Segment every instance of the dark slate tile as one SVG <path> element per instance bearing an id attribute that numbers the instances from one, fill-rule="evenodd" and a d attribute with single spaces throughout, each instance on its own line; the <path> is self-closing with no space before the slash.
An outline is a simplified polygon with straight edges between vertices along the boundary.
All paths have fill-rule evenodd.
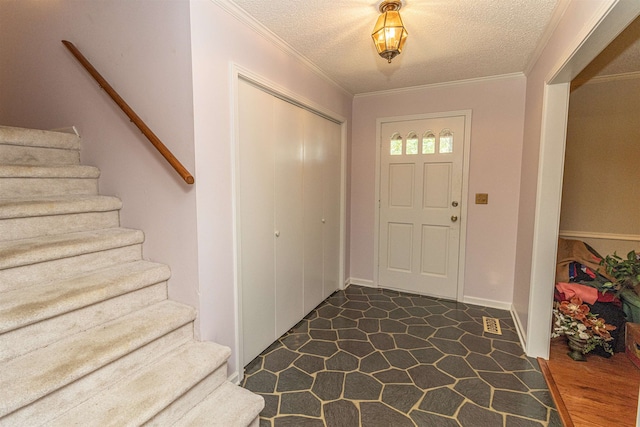
<path id="1" fill-rule="evenodd" d="M 485 307 L 484 309 L 489 317 L 492 317 L 502 319 L 511 319 L 511 315 L 509 311 L 508 310 L 496 309 L 498 308 Z"/>
<path id="2" fill-rule="evenodd" d="M 369 335 L 368 340 L 373 344 L 376 349 L 381 350 L 389 350 L 395 348 L 395 342 L 390 334 L 384 333 L 375 333 Z"/>
<path id="3" fill-rule="evenodd" d="M 337 399 L 341 397 L 343 389 L 344 377 L 344 373 L 340 372 L 330 372 L 325 371 L 317 373 L 312 389 L 313 393 L 324 401 L 328 401 Z"/>
<path id="4" fill-rule="evenodd" d="M 270 418 L 274 417 L 278 413 L 279 405 L 279 395 L 267 394 L 259 394 L 264 398 L 265 404 L 263 409 L 260 414 L 261 417 Z"/>
<path id="5" fill-rule="evenodd" d="M 443 327 L 439 328 L 433 336 L 439 338 L 447 339 L 452 340 L 458 340 L 465 332 L 456 327 L 451 326 L 449 327 Z"/>
<path id="6" fill-rule="evenodd" d="M 374 347 L 367 341 L 343 340 L 339 340 L 338 343 L 339 348 L 351 354 L 361 358 L 370 354 L 375 351 Z"/>
<path id="7" fill-rule="evenodd" d="M 396 427 L 414 427 L 413 422 L 405 415 L 379 402 L 363 402 L 360 404 L 361 418 L 362 426 L 373 427 L 387 427 L 391 426 Z"/>
<path id="8" fill-rule="evenodd" d="M 482 354 L 470 353 L 466 358 L 467 362 L 476 370 L 501 372 L 504 370 L 502 368 L 495 360 L 488 356 L 480 355 Z"/>
<path id="9" fill-rule="evenodd" d="M 401 296 L 399 295 L 403 295 L 406 293 L 402 293 L 397 291 L 385 289 L 381 289 L 381 293 L 384 295 L 391 297 L 391 298 Z"/>
<path id="10" fill-rule="evenodd" d="M 295 334 L 291 334 L 284 337 L 280 340 L 284 345 L 286 347 L 291 350 L 296 350 L 310 340 L 310 336 L 306 333 L 297 333 Z"/>
<path id="11" fill-rule="evenodd" d="M 308 418 L 306 417 L 289 415 L 287 416 L 278 417 L 274 419 L 274 427 L 324 427 L 324 422 L 320 419 Z"/>
<path id="12" fill-rule="evenodd" d="M 529 389 L 547 389 L 547 385 L 545 380 L 542 374 L 535 370 L 530 371 L 526 371 L 514 372 L 514 375 L 518 377 L 522 382 L 526 384 Z"/>
<path id="13" fill-rule="evenodd" d="M 354 328 L 348 329 L 342 329 L 338 330 L 338 335 L 340 340 L 351 339 L 364 341 L 368 341 L 367 334 L 358 329 Z"/>
<path id="14" fill-rule="evenodd" d="M 504 422 L 502 415 L 467 402 L 461 408 L 457 418 L 462 427 L 497 426 L 502 426 Z"/>
<path id="15" fill-rule="evenodd" d="M 443 315 L 449 311 L 450 309 L 441 305 L 434 305 L 432 306 L 426 307 L 426 309 L 430 314 L 435 315 Z"/>
<path id="16" fill-rule="evenodd" d="M 340 371 L 352 371 L 358 369 L 359 362 L 357 358 L 352 355 L 347 353 L 343 351 L 340 351 L 330 358 L 326 360 L 325 364 L 327 369 L 331 370 Z"/>
<path id="17" fill-rule="evenodd" d="M 550 411 L 549 419 L 547 427 L 564 427 L 564 425 L 558 413 L 555 409 Z"/>
<path id="18" fill-rule="evenodd" d="M 382 290 L 381 288 L 363 287 L 361 289 L 362 293 L 369 296 L 382 295 Z"/>
<path id="19" fill-rule="evenodd" d="M 308 325 L 309 321 L 303 320 L 293 327 L 290 331 L 292 333 L 304 333 L 308 332 Z"/>
<path id="20" fill-rule="evenodd" d="M 329 305 L 325 305 L 317 310 L 317 312 L 318 316 L 327 319 L 331 319 L 335 317 L 343 311 L 343 310 L 334 306 Z"/>
<path id="21" fill-rule="evenodd" d="M 410 325 L 407 330 L 408 334 L 421 338 L 425 339 L 431 337 L 437 330 L 431 326 L 417 325 Z"/>
<path id="22" fill-rule="evenodd" d="M 315 310 L 313 310 L 306 315 L 303 319 L 306 320 L 312 320 L 318 317 L 318 314 L 317 309 L 318 309 L 326 305 L 328 305 L 324 303 L 321 303 L 321 304 L 317 306 Z"/>
<path id="23" fill-rule="evenodd" d="M 411 383 L 412 381 L 408 374 L 405 370 L 401 370 L 393 368 L 391 369 L 379 372 L 373 374 L 374 377 L 383 383 L 388 384 L 393 383 L 397 384 L 406 383 Z"/>
<path id="24" fill-rule="evenodd" d="M 340 307 L 341 306 L 348 301 L 348 300 L 345 294 L 341 292 L 338 292 L 326 300 L 327 303 L 336 307 Z"/>
<path id="25" fill-rule="evenodd" d="M 264 350 L 261 355 L 265 355 L 283 346 L 283 344 L 279 341 L 281 340 L 277 340 Z"/>
<path id="26" fill-rule="evenodd" d="M 400 296 L 396 297 L 392 297 L 392 301 L 397 305 L 401 307 L 409 307 L 413 306 L 413 303 L 410 298 L 403 296 Z"/>
<path id="27" fill-rule="evenodd" d="M 259 427 L 272 427 L 272 425 L 271 420 L 263 419 L 265 418 L 260 418 L 259 423 Z"/>
<path id="28" fill-rule="evenodd" d="M 379 308 L 373 307 L 372 307 L 365 311 L 364 312 L 364 317 L 368 318 L 372 318 L 383 319 L 389 317 L 389 316 L 388 312 Z"/>
<path id="29" fill-rule="evenodd" d="M 410 415 L 417 427 L 460 427 L 459 423 L 455 419 L 443 417 L 439 415 L 423 412 L 418 410 L 415 410 L 410 413 Z"/>
<path id="30" fill-rule="evenodd" d="M 276 390 L 279 392 L 309 390 L 313 382 L 313 377 L 300 370 L 295 367 L 291 367 L 279 373 L 277 386 Z"/>
<path id="31" fill-rule="evenodd" d="M 438 315 L 433 315 L 426 317 L 427 323 L 428 324 L 434 327 L 439 328 L 449 326 L 454 326 L 458 325 L 458 322 L 444 317 L 442 315 L 436 314 Z"/>
<path id="32" fill-rule="evenodd" d="M 382 402 L 404 413 L 408 413 L 411 408 L 423 397 L 423 391 L 412 385 L 407 385 L 393 384 L 391 385 L 385 385 L 382 394 Z"/>
<path id="33" fill-rule="evenodd" d="M 531 391 L 531 394 L 535 397 L 544 405 L 550 408 L 555 408 L 555 404 L 551 395 L 549 391 L 547 390 L 538 390 L 536 391 Z"/>
<path id="34" fill-rule="evenodd" d="M 325 368 L 325 362 L 323 358 L 317 356 L 307 355 L 305 354 L 295 361 L 294 365 L 306 372 L 312 374 Z"/>
<path id="35" fill-rule="evenodd" d="M 500 389 L 504 389 L 516 391 L 520 391 L 525 392 L 529 390 L 527 386 L 522 383 L 514 374 L 510 373 L 484 372 L 480 372 L 479 375 L 483 380 L 495 388 Z"/>
<path id="36" fill-rule="evenodd" d="M 493 346 L 494 348 L 518 357 L 522 356 L 525 354 L 519 342 L 501 341 L 497 339 L 493 341 Z"/>
<path id="37" fill-rule="evenodd" d="M 475 322 L 462 322 L 457 326 L 461 329 L 473 335 L 480 336 L 482 336 L 484 332 L 484 329 L 481 323 Z"/>
<path id="38" fill-rule="evenodd" d="M 333 342 L 319 341 L 310 341 L 298 350 L 299 352 L 304 353 L 322 356 L 328 357 L 332 355 L 338 351 L 337 345 Z"/>
<path id="39" fill-rule="evenodd" d="M 419 296 L 412 296 L 410 298 L 415 306 L 430 307 L 434 306 L 443 307 L 434 299 L 429 297 Z"/>
<path id="40" fill-rule="evenodd" d="M 407 318 L 399 319 L 399 321 L 406 325 L 410 326 L 413 325 L 427 325 L 427 321 L 423 318 L 419 317 L 409 317 Z"/>
<path id="41" fill-rule="evenodd" d="M 365 311 L 371 307 L 369 303 L 368 302 L 360 301 L 349 301 L 342 305 L 342 308 L 357 310 Z"/>
<path id="42" fill-rule="evenodd" d="M 479 321 L 482 321 L 482 317 L 485 316 L 490 317 L 488 313 L 481 307 L 473 307 L 466 310 L 466 314 L 470 316 L 472 318 Z"/>
<path id="43" fill-rule="evenodd" d="M 456 341 L 449 340 L 432 337 L 428 339 L 434 346 L 444 353 L 449 354 L 456 355 L 465 356 L 470 352 L 463 345 Z"/>
<path id="44" fill-rule="evenodd" d="M 400 307 L 397 308 L 389 312 L 389 318 L 398 320 L 403 319 L 409 318 L 412 316 L 406 310 Z"/>
<path id="45" fill-rule="evenodd" d="M 382 384 L 371 376 L 360 372 L 352 372 L 346 374 L 344 389 L 344 398 L 355 400 L 379 400 L 382 388 Z"/>
<path id="46" fill-rule="evenodd" d="M 379 293 L 375 294 L 367 294 L 367 298 L 368 297 L 370 301 L 382 301 L 391 302 L 391 297 L 383 294 L 382 293 Z"/>
<path id="47" fill-rule="evenodd" d="M 442 352 L 435 348 L 428 348 L 426 349 L 421 349 L 411 350 L 410 352 L 415 359 L 419 362 L 423 364 L 433 364 L 444 356 Z"/>
<path id="48" fill-rule="evenodd" d="M 262 356 L 258 356 L 249 363 L 245 368 L 245 377 L 254 373 L 262 369 L 263 358 Z"/>
<path id="49" fill-rule="evenodd" d="M 454 389 L 462 395 L 476 404 L 489 409 L 491 394 L 491 387 L 481 379 L 477 378 L 472 379 L 465 379 L 461 380 L 455 385 Z"/>
<path id="50" fill-rule="evenodd" d="M 369 303 L 369 298 L 365 295 L 348 295 L 348 300 L 354 302 L 359 302 L 366 303 L 368 308 L 369 306 L 368 301 Z"/>
<path id="51" fill-rule="evenodd" d="M 327 319 L 321 318 L 317 318 L 309 322 L 309 328 L 312 329 L 331 329 L 332 327 L 331 321 Z"/>
<path id="52" fill-rule="evenodd" d="M 484 336 L 496 339 L 497 340 L 506 341 L 510 341 L 519 345 L 520 339 L 518 335 L 515 331 L 513 331 L 506 329 L 502 329 L 502 333 L 503 334 L 499 335 L 488 333 L 484 333 Z"/>
<path id="53" fill-rule="evenodd" d="M 420 409 L 426 411 L 448 416 L 453 416 L 464 401 L 465 400 L 463 396 L 448 387 L 443 387 L 428 391 L 427 391 L 422 401 L 419 406 Z"/>
<path id="54" fill-rule="evenodd" d="M 347 318 L 342 316 L 339 316 L 331 320 L 333 330 L 334 329 L 339 329 L 354 328 L 357 326 L 357 322 L 355 320 Z"/>
<path id="55" fill-rule="evenodd" d="M 491 353 L 492 349 L 492 342 L 490 339 L 466 333 L 458 339 L 469 351 L 482 354 L 487 354 Z"/>
<path id="56" fill-rule="evenodd" d="M 276 373 L 289 367 L 300 355 L 300 354 L 292 351 L 285 348 L 280 348 L 264 357 L 264 369 Z"/>
<path id="57" fill-rule="evenodd" d="M 394 350 L 388 350 L 382 352 L 384 356 L 389 362 L 393 366 L 401 369 L 405 369 L 409 368 L 418 364 L 418 361 L 412 356 L 410 352 L 400 349 Z"/>
<path id="58" fill-rule="evenodd" d="M 380 330 L 383 332 L 406 333 L 407 329 L 407 325 L 404 324 L 396 320 L 390 319 L 381 319 L 380 322 Z"/>
<path id="59" fill-rule="evenodd" d="M 370 373 L 380 371 L 387 369 L 391 366 L 387 360 L 383 356 L 380 352 L 375 352 L 366 357 L 361 360 L 360 365 L 360 371 L 367 373 Z"/>
<path id="60" fill-rule="evenodd" d="M 525 358 L 517 357 L 499 350 L 494 350 L 490 355 L 504 370 L 511 371 L 522 371 L 534 369 L 532 364 Z"/>
<path id="61" fill-rule="evenodd" d="M 270 393 L 274 392 L 277 380 L 277 376 L 270 372 L 262 370 L 252 375 L 246 379 L 245 384 L 245 388 L 253 392 L 260 393 Z"/>
<path id="62" fill-rule="evenodd" d="M 437 299 L 437 300 L 441 305 L 450 309 L 454 311 L 464 311 L 468 309 L 470 307 L 467 304 L 453 300 L 443 299 Z"/>
<path id="63" fill-rule="evenodd" d="M 495 410 L 538 420 L 546 420 L 547 416 L 547 407 L 543 405 L 536 399 L 528 393 L 522 393 L 500 390 L 495 390 L 491 406 Z"/>
<path id="64" fill-rule="evenodd" d="M 397 306 L 395 303 L 387 301 L 371 301 L 370 304 L 374 307 L 378 309 L 384 310 L 385 312 L 389 312 L 397 308 Z"/>
<path id="65" fill-rule="evenodd" d="M 463 311 L 457 310 L 453 310 L 444 314 L 444 316 L 448 318 L 459 322 L 467 321 L 471 321 L 475 320 Z"/>
<path id="66" fill-rule="evenodd" d="M 362 311 L 349 309 L 346 309 L 340 314 L 344 317 L 356 320 L 357 319 L 364 317 L 364 313 Z"/>
<path id="67" fill-rule="evenodd" d="M 451 384 L 455 382 L 455 379 L 439 370 L 435 366 L 427 365 L 420 365 L 410 369 L 408 371 L 415 384 L 419 387 L 426 390 L 427 389 L 439 387 Z"/>
<path id="68" fill-rule="evenodd" d="M 431 315 L 430 314 L 425 308 L 421 307 L 405 307 L 405 310 L 413 316 L 419 317 L 423 317 Z"/>
<path id="69" fill-rule="evenodd" d="M 546 425 L 540 422 L 524 418 L 516 417 L 511 415 L 507 415 L 506 420 L 505 427 L 543 427 Z"/>
<path id="70" fill-rule="evenodd" d="M 436 363 L 436 366 L 442 371 L 456 378 L 461 378 L 476 377 L 477 373 L 471 368 L 464 358 L 457 356 L 447 356 L 442 359 Z"/>
<path id="71" fill-rule="evenodd" d="M 345 400 L 339 400 L 333 402 L 325 403 L 323 407 L 324 418 L 327 427 L 355 427 L 360 426 L 360 413 L 356 406 L 353 402 Z"/>
<path id="72" fill-rule="evenodd" d="M 403 349 L 411 349 L 428 348 L 433 346 L 425 339 L 420 338 L 405 334 L 394 334 L 394 339 L 397 347 Z"/>
<path id="73" fill-rule="evenodd" d="M 380 329 L 380 323 L 379 319 L 361 318 L 362 319 L 358 319 L 358 329 L 368 333 L 378 332 Z"/>
<path id="74" fill-rule="evenodd" d="M 283 393 L 280 397 L 280 414 L 292 414 L 309 416 L 314 417 L 320 417 L 321 413 L 321 401 L 308 391 L 303 392 Z"/>
<path id="75" fill-rule="evenodd" d="M 366 288 L 362 286 L 354 285 L 350 285 L 345 289 L 343 290 L 344 294 L 349 296 L 354 295 L 363 295 L 363 292 Z"/>
<path id="76" fill-rule="evenodd" d="M 335 341 L 337 338 L 337 332 L 333 330 L 314 329 L 309 332 L 311 338 L 321 340 L 331 341 Z"/>

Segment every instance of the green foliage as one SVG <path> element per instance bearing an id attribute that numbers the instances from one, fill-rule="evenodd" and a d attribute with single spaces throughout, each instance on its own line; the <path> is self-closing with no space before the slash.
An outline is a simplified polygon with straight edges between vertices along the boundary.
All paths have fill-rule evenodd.
<path id="1" fill-rule="evenodd" d="M 640 283 L 640 256 L 633 250 L 627 254 L 627 259 L 620 258 L 615 251 L 613 255 L 608 255 L 599 263 L 605 267 L 607 273 L 615 278 L 618 283 L 624 287 L 633 288 Z"/>

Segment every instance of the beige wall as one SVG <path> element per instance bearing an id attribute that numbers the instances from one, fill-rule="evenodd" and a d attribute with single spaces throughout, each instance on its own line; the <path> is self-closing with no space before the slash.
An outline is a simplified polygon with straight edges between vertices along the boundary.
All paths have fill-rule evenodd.
<path id="1" fill-rule="evenodd" d="M 640 121 L 637 116 L 640 109 L 640 77 L 632 79 L 623 79 L 584 84 L 571 93 L 567 134 L 560 229 L 564 231 L 629 235 L 640 235 L 640 176 L 637 171 L 640 164 Z"/>

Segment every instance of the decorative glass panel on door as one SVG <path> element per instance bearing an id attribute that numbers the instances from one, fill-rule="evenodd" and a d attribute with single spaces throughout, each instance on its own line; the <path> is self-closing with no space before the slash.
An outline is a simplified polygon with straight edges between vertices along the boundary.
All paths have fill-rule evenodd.
<path id="1" fill-rule="evenodd" d="M 445 129 L 440 132 L 439 143 L 439 153 L 453 153 L 453 133 L 449 129 Z"/>
<path id="2" fill-rule="evenodd" d="M 435 148 L 436 138 L 433 132 L 429 130 L 429 131 L 425 132 L 422 139 L 422 154 L 435 154 Z"/>
<path id="3" fill-rule="evenodd" d="M 398 134 L 396 133 L 391 137 L 390 142 L 390 155 L 402 155 L 403 142 L 402 137 Z"/>
<path id="4" fill-rule="evenodd" d="M 414 155 L 418 154 L 418 137 L 415 132 L 410 132 L 407 137 L 406 146 L 406 154 L 409 155 Z"/>

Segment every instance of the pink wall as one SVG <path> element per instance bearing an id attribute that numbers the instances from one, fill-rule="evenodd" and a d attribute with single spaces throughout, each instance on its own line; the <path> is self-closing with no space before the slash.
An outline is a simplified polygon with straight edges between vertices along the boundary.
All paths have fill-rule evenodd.
<path id="1" fill-rule="evenodd" d="M 0 68 L 0 124 L 48 129 L 76 125 L 83 137 L 81 155 L 83 163 L 101 167 L 100 189 L 102 194 L 119 196 L 124 202 L 121 218 L 122 226 L 142 229 L 145 233 L 144 258 L 171 265 L 170 295 L 174 299 L 197 306 L 198 298 L 197 249 L 195 188 L 186 185 L 69 53 L 59 40 L 68 39 L 75 44 L 119 93 L 188 168 L 195 174 L 193 135 L 189 8 L 188 1 L 66 0 L 52 1 L 23 0 L 2 2 L 0 17 L 0 49 L 3 64 Z"/>
<path id="2" fill-rule="evenodd" d="M 351 220 L 350 275 L 352 279 L 371 281 L 374 276 L 374 235 L 376 156 L 376 118 L 472 109 L 468 208 L 464 297 L 477 302 L 483 300 L 487 305 L 506 306 L 511 304 L 514 270 L 523 128 L 525 79 L 522 74 L 500 78 L 361 96 L 354 98 L 353 115 L 353 134 L 351 150 Z M 474 205 L 475 193 L 489 193 L 489 205 Z"/>
<path id="3" fill-rule="evenodd" d="M 243 24 L 219 5 L 209 0 L 192 0 L 191 15 L 196 165 L 198 172 L 197 202 L 200 291 L 200 313 L 202 337 L 230 346 L 235 351 L 234 255 L 233 166 L 234 159 L 233 94 L 232 64 L 236 64 L 314 103 L 338 114 L 350 121 L 352 97 L 322 78 L 290 54 Z M 235 360 L 231 360 L 231 371 L 237 368 Z"/>

